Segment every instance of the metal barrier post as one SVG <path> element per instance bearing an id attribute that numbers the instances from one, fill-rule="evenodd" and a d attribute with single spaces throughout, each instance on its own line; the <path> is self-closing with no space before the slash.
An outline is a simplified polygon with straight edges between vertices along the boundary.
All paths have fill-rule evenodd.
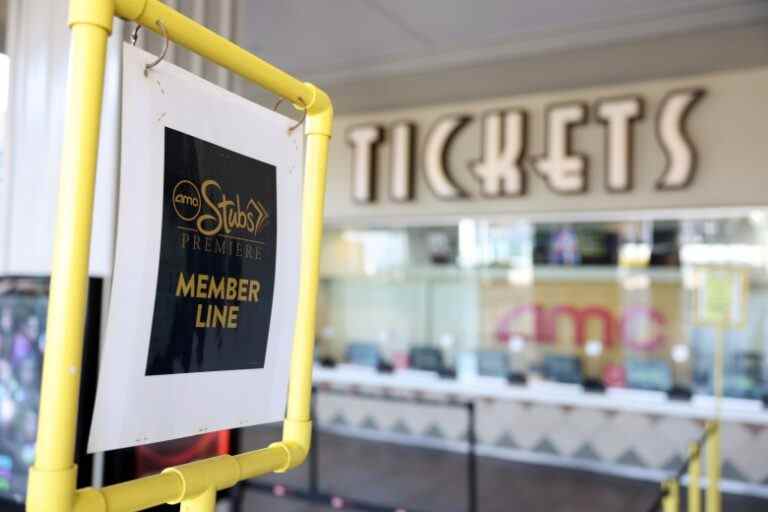
<path id="1" fill-rule="evenodd" d="M 665 495 L 662 502 L 662 508 L 663 512 L 679 512 L 679 483 L 675 478 L 667 481 L 663 484 L 665 491 Z"/>
<path id="2" fill-rule="evenodd" d="M 690 460 L 688 470 L 689 477 L 687 494 L 688 508 L 688 512 L 701 512 L 701 492 L 700 485 L 701 463 L 701 451 L 698 443 L 694 442 L 690 444 L 689 453 Z"/>
<path id="3" fill-rule="evenodd" d="M 707 439 L 706 446 L 707 479 L 706 502 L 706 512 L 720 512 L 721 508 L 721 497 L 719 485 L 721 474 L 720 458 L 721 456 L 720 433 L 720 426 L 719 422 L 712 422 L 707 427 L 711 429 L 711 433 Z"/>
<path id="4" fill-rule="evenodd" d="M 706 499 L 706 512 L 721 512 L 721 495 L 719 487 L 721 476 L 721 456 L 720 427 L 721 409 L 724 386 L 724 342 L 725 322 L 716 327 L 716 337 L 714 350 L 713 389 L 715 397 L 715 417 L 707 427 L 712 429 L 707 441 L 707 473 L 708 485 Z"/>
<path id="5" fill-rule="evenodd" d="M 474 401 L 467 402 L 468 422 L 468 430 L 467 434 L 468 446 L 468 509 L 471 512 L 476 512 L 478 508 L 477 489 L 477 468 L 476 445 L 477 441 L 476 430 L 476 406 Z"/>

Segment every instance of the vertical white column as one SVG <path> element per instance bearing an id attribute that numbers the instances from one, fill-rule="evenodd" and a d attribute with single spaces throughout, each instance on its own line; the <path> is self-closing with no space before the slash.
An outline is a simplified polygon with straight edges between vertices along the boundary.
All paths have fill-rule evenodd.
<path id="1" fill-rule="evenodd" d="M 67 24 L 68 3 L 57 0 L 11 0 L 8 25 L 11 29 L 9 50 L 11 73 L 6 145 L 8 153 L 7 166 L 0 177 L 0 257 L 0 275 L 49 275 L 50 271 L 62 138 L 70 34 Z M 122 22 L 116 22 L 110 44 L 105 81 L 104 104 L 96 187 L 91 255 L 91 275 L 103 276 L 111 274 L 115 210 L 115 199 L 119 154 L 119 113 L 120 43 L 124 28 Z"/>
<path id="2" fill-rule="evenodd" d="M 8 128 L 9 122 L 10 99 L 9 97 L 8 108 L 0 120 L 3 124 L 0 142 L 3 146 L 2 162 L 0 162 L 0 274 L 5 271 L 10 250 L 8 239 L 8 235 L 10 228 L 10 190 L 11 186 L 10 161 L 10 151 L 11 139 Z M 6 29 L 6 54 L 14 54 L 15 42 L 18 32 L 18 27 L 15 21 L 18 17 L 18 12 L 21 5 L 21 0 L 9 0 L 8 7 Z"/>

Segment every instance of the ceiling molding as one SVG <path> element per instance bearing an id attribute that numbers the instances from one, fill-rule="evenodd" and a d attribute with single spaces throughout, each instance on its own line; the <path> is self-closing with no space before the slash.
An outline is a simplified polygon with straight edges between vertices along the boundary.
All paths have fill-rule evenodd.
<path id="1" fill-rule="evenodd" d="M 318 82 L 334 100 L 335 111 L 342 114 L 405 109 L 418 106 L 444 104 L 493 98 L 500 98 L 546 91 L 561 91 L 719 72 L 768 66 L 768 19 L 754 24 L 670 34 L 594 47 L 579 47 L 499 61 L 421 72 L 330 84 Z"/>

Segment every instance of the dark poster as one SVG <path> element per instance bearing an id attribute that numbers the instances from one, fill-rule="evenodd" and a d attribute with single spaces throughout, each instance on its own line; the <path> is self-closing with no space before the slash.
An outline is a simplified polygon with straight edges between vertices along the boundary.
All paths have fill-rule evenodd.
<path id="1" fill-rule="evenodd" d="M 157 286 L 146 374 L 153 375 L 263 368 L 265 360 L 274 288 L 277 218 L 275 166 L 234 152 L 166 127 L 161 244 Z"/>

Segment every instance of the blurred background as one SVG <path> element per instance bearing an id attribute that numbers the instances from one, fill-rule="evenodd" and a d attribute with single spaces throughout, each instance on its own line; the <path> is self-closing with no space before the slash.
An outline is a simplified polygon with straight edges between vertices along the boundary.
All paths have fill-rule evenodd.
<path id="1" fill-rule="evenodd" d="M 709 440 L 705 426 L 714 416 L 718 360 L 723 369 L 721 420 L 723 511 L 768 510 L 768 203 L 764 183 L 768 159 L 768 2 L 755 0 L 321 1 L 167 0 L 169 4 L 271 62 L 329 92 L 338 115 L 331 144 L 317 329 L 315 417 L 316 440 L 311 461 L 295 472 L 241 485 L 222 497 L 222 510 L 614 511 L 654 509 L 664 483 L 679 474 L 686 486 L 690 452 Z M 0 504 L 18 511 L 25 498 L 27 468 L 33 459 L 67 63 L 67 3 L 59 0 L 0 0 L 0 7 L 0 329 Z M 119 160 L 121 46 L 134 26 L 118 21 L 110 44 L 91 260 L 92 277 L 82 427 L 86 431 L 112 267 Z M 216 453 L 257 448 L 280 437 L 277 426 L 264 426 L 86 457 L 81 449 L 81 483 L 110 483 Z M 165 59 L 270 109 L 276 98 L 173 44 Z M 138 45 L 159 54 L 162 39 L 143 30 Z M 719 303 L 727 314 L 723 322 L 711 321 Z M 301 113 L 283 104 L 281 111 L 300 120 Z"/>

